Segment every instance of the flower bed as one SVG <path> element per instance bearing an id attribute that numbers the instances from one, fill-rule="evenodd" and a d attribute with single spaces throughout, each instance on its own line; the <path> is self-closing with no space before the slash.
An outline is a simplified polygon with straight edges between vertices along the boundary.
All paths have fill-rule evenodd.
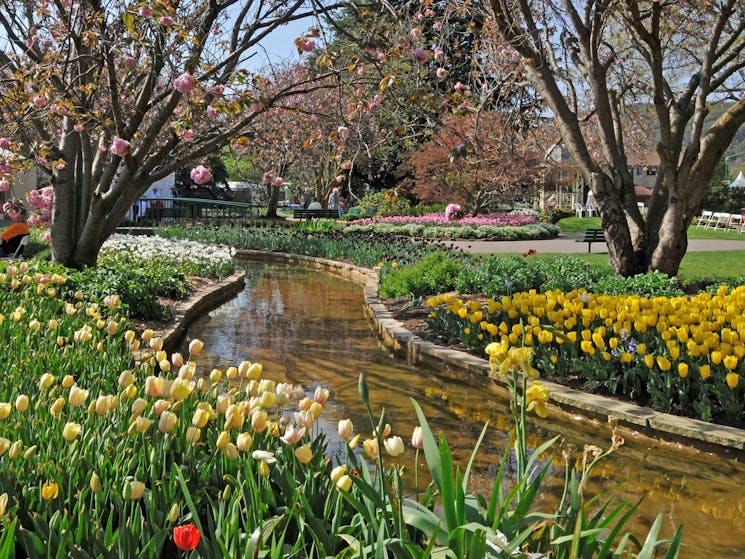
<path id="1" fill-rule="evenodd" d="M 429 325 L 437 335 L 455 338 L 479 355 L 490 342 L 501 344 L 503 350 L 516 346 L 531 346 L 535 353 L 534 366 L 547 373 L 552 380 L 579 385 L 584 389 L 625 397 L 658 410 L 736 426 L 745 425 L 745 387 L 739 379 L 745 368 L 745 286 L 730 290 L 723 285 L 716 294 L 702 293 L 692 297 L 643 297 L 636 295 L 599 295 L 580 290 L 565 293 L 557 290 L 540 294 L 534 291 L 517 293 L 498 300 L 464 300 L 451 294 L 439 295 L 428 300 L 431 311 Z"/>

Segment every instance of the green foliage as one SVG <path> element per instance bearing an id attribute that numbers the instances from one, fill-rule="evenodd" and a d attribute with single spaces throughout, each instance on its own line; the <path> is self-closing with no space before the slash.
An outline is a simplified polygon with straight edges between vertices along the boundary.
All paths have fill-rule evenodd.
<path id="1" fill-rule="evenodd" d="M 451 291 L 455 285 L 457 276 L 461 267 L 460 263 L 443 252 L 436 252 L 425 256 L 417 263 L 409 267 L 392 269 L 385 267 L 380 284 L 379 292 L 384 297 L 419 297 L 441 291 Z"/>
<path id="2" fill-rule="evenodd" d="M 624 294 L 635 294 L 650 298 L 660 296 L 672 297 L 679 296 L 684 294 L 677 279 L 661 272 L 657 271 L 628 277 L 609 275 L 604 277 L 588 288 L 593 292 L 613 295 Z"/>
<path id="3" fill-rule="evenodd" d="M 383 192 L 367 193 L 357 204 L 363 214 L 369 209 L 374 209 L 377 216 L 383 216 L 406 215 L 410 205 L 409 201 L 401 197 L 397 197 L 394 201 Z"/>
<path id="4" fill-rule="evenodd" d="M 540 283 L 538 272 L 535 267 L 529 265 L 524 257 L 517 256 L 503 257 L 488 256 L 481 259 L 471 261 L 465 265 L 456 278 L 455 289 L 461 293 L 482 293 L 489 297 L 498 297 L 518 291 L 526 291 L 536 288 Z"/>
<path id="5" fill-rule="evenodd" d="M 432 204 L 419 204 L 409 207 L 404 215 L 409 216 L 422 216 L 431 214 L 436 213 L 444 213 L 447 204 L 441 203 L 434 203 Z"/>
<path id="6" fill-rule="evenodd" d="M 537 259 L 529 259 L 531 265 L 535 266 L 541 279 L 541 284 L 538 289 L 543 292 L 557 289 L 567 292 L 578 288 L 591 286 L 601 279 L 612 275 L 610 268 L 591 263 L 571 255 L 560 255 Z"/>
<path id="7" fill-rule="evenodd" d="M 539 217 L 540 221 L 557 224 L 562 220 L 571 217 L 575 215 L 575 211 L 570 208 L 557 208 L 545 208 L 540 212 Z"/>
<path id="8" fill-rule="evenodd" d="M 313 219 L 295 222 L 294 225 L 297 230 L 310 233 L 317 232 L 330 232 L 340 230 L 343 226 L 335 220 L 323 218 L 317 219 Z"/>

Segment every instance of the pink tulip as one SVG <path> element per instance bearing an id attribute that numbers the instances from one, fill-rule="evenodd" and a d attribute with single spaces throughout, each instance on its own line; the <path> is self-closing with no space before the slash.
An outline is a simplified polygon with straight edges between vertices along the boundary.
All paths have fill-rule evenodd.
<path id="1" fill-rule="evenodd" d="M 5 192 L 9 190 L 10 188 L 10 182 L 7 180 L 1 180 L 0 183 L 0 192 Z"/>
<path id="2" fill-rule="evenodd" d="M 114 154 L 120 157 L 124 157 L 128 154 L 131 144 L 127 141 L 119 137 L 115 137 L 109 149 Z"/>
<path id="3" fill-rule="evenodd" d="M 175 89 L 181 93 L 186 94 L 190 92 L 194 88 L 195 82 L 194 77 L 187 73 L 184 73 L 174 80 L 173 84 Z"/>
<path id="4" fill-rule="evenodd" d="M 190 176 L 193 181 L 197 184 L 204 184 L 212 180 L 212 176 L 210 170 L 203 166 L 204 165 L 200 165 L 190 171 Z"/>

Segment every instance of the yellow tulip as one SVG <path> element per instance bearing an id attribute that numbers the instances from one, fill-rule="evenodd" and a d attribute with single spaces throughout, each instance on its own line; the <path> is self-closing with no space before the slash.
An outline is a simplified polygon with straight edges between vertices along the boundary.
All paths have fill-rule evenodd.
<path id="1" fill-rule="evenodd" d="M 689 367 L 687 363 L 683 362 L 682 362 L 678 364 L 678 373 L 681 378 L 687 378 L 687 377 L 689 373 Z"/>
<path id="2" fill-rule="evenodd" d="M 341 477 L 346 474 L 347 470 L 346 464 L 342 464 L 332 469 L 330 476 L 332 483 L 336 484 Z"/>
<path id="3" fill-rule="evenodd" d="M 665 372 L 670 370 L 671 366 L 671 362 L 664 356 L 658 355 L 656 359 L 657 364 L 661 371 Z"/>
<path id="4" fill-rule="evenodd" d="M 75 440 L 78 436 L 81 430 L 81 424 L 73 422 L 69 422 L 64 426 L 62 434 L 64 439 L 69 442 Z"/>
<path id="5" fill-rule="evenodd" d="M 218 437 L 216 441 L 216 448 L 221 449 L 226 447 L 230 441 L 230 434 L 226 431 L 222 431 Z"/>
<path id="6" fill-rule="evenodd" d="M 68 397 L 69 404 L 73 407 L 80 407 L 84 405 L 85 401 L 88 397 L 89 391 L 81 388 L 75 385 L 70 387 L 70 391 Z"/>
<path id="7" fill-rule="evenodd" d="M 10 447 L 11 443 L 8 438 L 0 437 L 0 456 L 4 455 Z"/>
<path id="8" fill-rule="evenodd" d="M 171 388 L 171 395 L 175 400 L 180 401 L 184 400 L 190 396 L 194 389 L 195 385 L 193 381 L 178 378 L 173 381 Z"/>
<path id="9" fill-rule="evenodd" d="M 61 385 L 63 388 L 68 389 L 74 384 L 75 380 L 73 376 L 68 374 L 64 376 Z"/>
<path id="10" fill-rule="evenodd" d="M 340 491 L 347 492 L 350 490 L 353 482 L 351 477 L 345 474 L 336 482 L 336 486 Z"/>
<path id="11" fill-rule="evenodd" d="M 209 414 L 206 410 L 202 409 L 196 409 L 193 415 L 192 420 L 192 425 L 199 428 L 203 428 L 207 423 L 209 419 Z"/>
<path id="12" fill-rule="evenodd" d="M 55 377 L 48 373 L 44 373 L 40 378 L 39 385 L 39 389 L 43 391 L 49 389 L 55 381 Z"/>
<path id="13" fill-rule="evenodd" d="M 307 445 L 303 445 L 295 449 L 294 453 L 296 457 L 301 463 L 306 464 L 312 459 L 313 455 L 311 448 Z"/>
<path id="14" fill-rule="evenodd" d="M 726 376 L 726 382 L 728 386 L 732 389 L 736 388 L 739 383 L 739 378 L 740 378 L 738 374 L 730 372 Z"/>
<path id="15" fill-rule="evenodd" d="M 50 413 L 54 419 L 58 419 L 60 416 L 65 405 L 65 399 L 60 397 L 55 400 L 55 401 L 50 407 Z"/>
<path id="16" fill-rule="evenodd" d="M 125 483 L 123 491 L 123 497 L 128 500 L 133 500 L 140 499 L 144 494 L 146 486 L 143 482 L 132 480 Z"/>
<path id="17" fill-rule="evenodd" d="M 249 451 L 252 445 L 253 441 L 253 437 L 248 433 L 244 432 L 237 435 L 236 446 L 241 452 L 245 452 Z"/>
<path id="18" fill-rule="evenodd" d="M 12 407 L 10 403 L 4 402 L 0 404 L 0 420 L 3 420 L 7 418 L 10 414 Z"/>
<path id="19" fill-rule="evenodd" d="M 7 507 L 8 499 L 8 495 L 7 493 L 3 493 L 0 497 L 0 519 L 2 519 L 5 515 Z"/>
<path id="20" fill-rule="evenodd" d="M 26 395 L 20 395 L 15 399 L 15 404 L 16 410 L 22 413 L 28 410 L 29 406 L 29 397 Z"/>
<path id="21" fill-rule="evenodd" d="M 164 433 L 168 433 L 172 432 L 176 425 L 178 421 L 178 417 L 174 412 L 166 411 L 161 414 L 159 421 L 158 428 L 160 432 Z"/>
<path id="22" fill-rule="evenodd" d="M 59 487 L 57 483 L 48 481 L 43 484 L 41 491 L 41 495 L 43 500 L 47 501 L 58 498 L 59 493 Z"/>
<path id="23" fill-rule="evenodd" d="M 730 371 L 734 370 L 737 366 L 738 362 L 738 358 L 733 355 L 729 355 L 725 357 L 724 356 L 723 363 L 726 368 Z"/>
<path id="24" fill-rule="evenodd" d="M 699 366 L 699 372 L 702 379 L 704 380 L 708 379 L 711 375 L 711 369 L 710 365 L 706 364 Z"/>

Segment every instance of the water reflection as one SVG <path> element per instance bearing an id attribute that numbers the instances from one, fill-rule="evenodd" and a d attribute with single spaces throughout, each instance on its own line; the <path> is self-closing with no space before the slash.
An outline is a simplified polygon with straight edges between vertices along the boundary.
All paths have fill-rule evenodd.
<path id="1" fill-rule="evenodd" d="M 502 392 L 487 379 L 411 366 L 391 355 L 378 344 L 362 314 L 363 299 L 360 287 L 327 274 L 290 266 L 247 263 L 246 289 L 234 299 L 192 325 L 188 336 L 203 339 L 209 352 L 200 357 L 203 368 L 225 368 L 246 359 L 264 364 L 264 376 L 280 381 L 299 383 L 311 394 L 318 385 L 330 388 L 332 395 L 322 417 L 334 441 L 337 419 L 351 417 L 357 431 L 369 432 L 367 417 L 357 392 L 358 374 L 364 371 L 369 383 L 373 409 L 378 412 L 385 406 L 393 431 L 407 441 L 417 421 L 409 397 L 418 400 L 435 431 L 442 430 L 451 445 L 455 462 L 465 465 L 486 420 L 490 425 L 474 467 L 474 487 L 484 492 L 490 489 L 503 450 L 508 443 L 507 403 Z M 634 523 L 637 529 L 646 531 L 659 511 L 667 516 L 663 535 L 670 538 L 677 524 L 686 524 L 684 558 L 737 558 L 745 556 L 745 495 L 741 488 L 745 478 L 745 469 L 737 462 L 656 442 L 625 431 L 626 445 L 600 468 L 590 491 L 617 487 L 616 496 L 633 501 L 645 496 Z M 581 448 L 587 442 L 606 448 L 609 444 L 609 428 L 600 422 L 552 416 L 531 427 L 532 445 L 558 433 Z M 541 496 L 546 507 L 554 505 L 564 478 L 561 457 L 555 457 L 549 492 Z M 406 452 L 405 469 L 412 471 L 414 452 Z M 420 479 L 424 471 L 420 462 Z"/>

